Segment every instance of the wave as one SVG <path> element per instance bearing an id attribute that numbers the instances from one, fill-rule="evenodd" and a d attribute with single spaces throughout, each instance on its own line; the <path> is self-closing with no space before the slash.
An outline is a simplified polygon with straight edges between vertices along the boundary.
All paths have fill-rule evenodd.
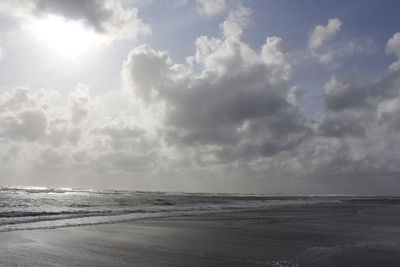
<path id="1" fill-rule="evenodd" d="M 2 186 L 0 190 L 0 231 L 6 231 L 51 228 L 119 222 L 158 217 L 185 216 L 196 214 L 227 212 L 246 210 L 278 208 L 285 206 L 299 206 L 329 203 L 343 203 L 347 201 L 380 201 L 393 202 L 400 201 L 400 197 L 352 196 L 333 195 L 328 196 L 316 195 L 311 196 L 297 195 L 266 195 L 199 193 L 152 192 L 138 191 L 95 190 L 87 189 L 63 188 Z"/>
<path id="2" fill-rule="evenodd" d="M 333 200 L 313 199 L 305 199 L 303 200 L 290 200 L 282 201 L 278 200 L 272 201 L 234 201 L 227 203 L 217 203 L 178 205 L 166 205 L 140 206 L 129 209 L 124 209 L 82 210 L 39 211 L 9 211 L 0 213 L 0 232 L 8 231 L 33 229 L 54 228 L 72 226 L 111 223 L 158 217 L 185 216 L 197 214 L 210 213 L 232 212 L 235 211 L 288 206 L 299 206 L 316 204 L 338 202 Z M 165 204 L 164 199 L 159 199 L 158 201 Z"/>

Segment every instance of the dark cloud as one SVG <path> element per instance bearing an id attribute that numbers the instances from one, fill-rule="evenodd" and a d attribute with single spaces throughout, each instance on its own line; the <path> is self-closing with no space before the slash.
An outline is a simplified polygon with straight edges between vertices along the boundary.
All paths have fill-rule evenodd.
<path id="1" fill-rule="evenodd" d="M 106 6 L 107 2 L 103 0 L 87 0 L 83 1 L 77 0 L 34 0 L 35 6 L 33 11 L 39 15 L 53 14 L 58 15 L 73 20 L 81 20 L 85 22 L 85 24 L 99 32 L 105 32 L 106 29 L 103 23 L 111 18 L 113 14 L 112 13 L 113 11 Z"/>
<path id="2" fill-rule="evenodd" d="M 5 0 L 0 4 L 0 11 L 16 18 L 26 28 L 31 28 L 38 20 L 45 19 L 49 16 L 54 16 L 61 17 L 68 21 L 79 22 L 83 24 L 87 29 L 95 32 L 103 37 L 101 40 L 106 43 L 114 40 L 127 39 L 134 39 L 140 34 L 147 34 L 151 32 L 150 27 L 142 22 L 138 15 L 138 10 L 133 7 L 126 8 L 120 0 L 87 0 L 83 1 L 77 0 L 38 0 L 16 1 Z"/>
<path id="3" fill-rule="evenodd" d="M 327 108 L 336 111 L 355 108 L 360 107 L 364 102 L 366 100 L 368 88 L 356 86 L 354 83 L 340 80 L 336 77 L 332 77 L 330 81 L 325 85 L 325 100 Z"/>
<path id="4" fill-rule="evenodd" d="M 323 136 L 330 137 L 340 138 L 349 137 L 365 137 L 365 129 L 360 125 L 360 121 L 352 115 L 346 114 L 335 115 L 331 115 L 326 117 L 322 122 L 319 127 L 320 132 Z"/>
<path id="5" fill-rule="evenodd" d="M 47 123 L 46 117 L 42 111 L 38 110 L 26 110 L 19 113 L 14 116 L 6 116 L 2 118 L 0 136 L 6 138 L 18 140 L 36 141 L 42 138 L 46 135 Z"/>
<path id="6" fill-rule="evenodd" d="M 271 156 L 295 145 L 294 135 L 303 135 L 307 129 L 296 107 L 287 100 L 290 91 L 288 84 L 290 65 L 280 39 L 276 37 L 268 38 L 260 53 L 253 50 L 239 40 L 228 38 L 224 40 L 202 38 L 197 43 L 197 63 L 205 66 L 201 76 L 193 73 L 184 66 L 175 64 L 164 52 L 157 52 L 146 46 L 139 47 L 130 52 L 124 64 L 123 75 L 126 83 L 133 91 L 136 97 L 143 100 L 149 105 L 163 105 L 163 131 L 172 145 L 199 146 L 215 145 L 215 155 L 233 155 L 247 157 L 262 156 Z"/>

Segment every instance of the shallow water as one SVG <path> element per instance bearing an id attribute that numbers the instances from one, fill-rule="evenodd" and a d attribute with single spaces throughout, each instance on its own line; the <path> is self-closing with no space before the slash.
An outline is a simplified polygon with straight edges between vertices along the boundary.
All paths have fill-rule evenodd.
<path id="1" fill-rule="evenodd" d="M 239 210 L 274 208 L 281 206 L 295 206 L 348 201 L 357 199 L 360 197 L 326 196 L 288 196 L 221 194 L 148 192 L 131 191 L 95 190 L 56 188 L 33 187 L 0 187 L 0 232 L 7 231 L 62 227 L 127 221 L 155 217 L 164 217 L 204 213 L 221 212 L 228 212 Z"/>

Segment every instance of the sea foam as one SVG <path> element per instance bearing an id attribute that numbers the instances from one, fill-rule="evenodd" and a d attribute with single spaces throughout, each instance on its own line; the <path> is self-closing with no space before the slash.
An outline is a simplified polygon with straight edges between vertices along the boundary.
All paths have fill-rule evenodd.
<path id="1" fill-rule="evenodd" d="M 305 196 L 284 196 L 229 194 L 183 193 L 150 192 L 103 190 L 89 190 L 66 188 L 22 187 L 0 187 L 0 231 L 6 231 L 64 227 L 129 221 L 148 218 L 178 216 L 196 214 L 222 212 L 229 212 L 254 209 L 274 208 L 284 206 L 295 206 L 337 202 L 343 201 L 339 197 Z"/>

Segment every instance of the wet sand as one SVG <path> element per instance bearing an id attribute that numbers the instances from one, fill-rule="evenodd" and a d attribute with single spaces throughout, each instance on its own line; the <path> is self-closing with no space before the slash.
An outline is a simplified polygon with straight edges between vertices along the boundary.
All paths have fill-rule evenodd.
<path id="1" fill-rule="evenodd" d="M 323 204 L 298 207 L 274 208 L 267 210 L 247 211 L 157 219 L 150 219 L 125 223 L 41 230 L 18 231 L 0 233 L 0 266 L 186 266 L 400 266 L 400 203 L 388 201 L 355 201 L 344 204 Z"/>

